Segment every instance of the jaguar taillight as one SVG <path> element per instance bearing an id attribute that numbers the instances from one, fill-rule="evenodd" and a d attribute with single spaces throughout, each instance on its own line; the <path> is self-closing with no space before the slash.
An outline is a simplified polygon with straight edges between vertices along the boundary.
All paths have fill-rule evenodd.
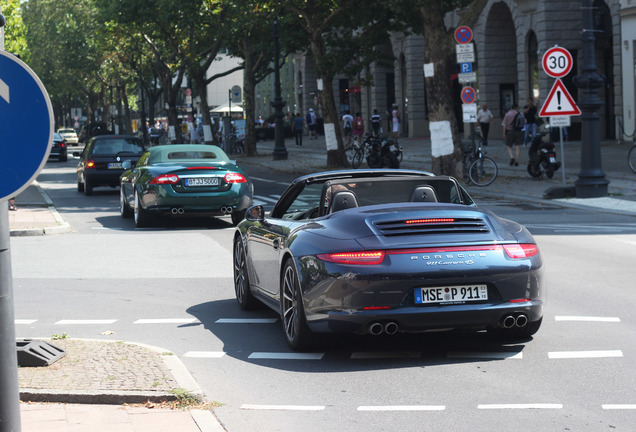
<path id="1" fill-rule="evenodd" d="M 166 184 L 176 184 L 179 182 L 179 178 L 177 175 L 173 174 L 162 174 L 150 180 L 150 184 L 155 184 L 159 185 Z"/>
<path id="2" fill-rule="evenodd" d="M 242 174 L 238 173 L 231 172 L 224 175 L 224 181 L 231 184 L 236 183 L 246 183 L 247 179 Z"/>

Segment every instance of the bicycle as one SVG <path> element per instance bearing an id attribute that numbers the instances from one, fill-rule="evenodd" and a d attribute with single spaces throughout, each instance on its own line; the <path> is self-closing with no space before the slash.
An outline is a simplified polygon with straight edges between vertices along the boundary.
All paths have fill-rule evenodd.
<path id="1" fill-rule="evenodd" d="M 476 148 L 471 145 L 464 149 L 464 169 L 463 167 L 464 180 L 468 183 L 472 182 L 474 185 L 483 187 L 490 185 L 496 179 L 498 172 L 498 167 L 494 160 L 484 155 L 484 151 L 482 150 L 483 142 L 483 138 L 477 134 L 476 139 L 477 144 Z"/>
<path id="2" fill-rule="evenodd" d="M 356 160 L 356 155 L 359 149 L 361 149 L 363 145 L 362 140 L 362 136 L 356 135 L 347 142 L 345 146 L 345 154 L 348 162 L 353 168 L 357 168 L 360 166 L 362 159 L 361 157 Z"/>
<path id="3" fill-rule="evenodd" d="M 230 154 L 235 155 L 240 155 L 244 153 L 244 147 L 242 141 L 237 139 L 236 133 L 231 133 L 229 136 L 229 144 Z"/>
<path id="4" fill-rule="evenodd" d="M 636 173 L 636 144 L 633 144 L 628 153 L 627 160 L 628 158 L 628 165 L 632 172 Z"/>

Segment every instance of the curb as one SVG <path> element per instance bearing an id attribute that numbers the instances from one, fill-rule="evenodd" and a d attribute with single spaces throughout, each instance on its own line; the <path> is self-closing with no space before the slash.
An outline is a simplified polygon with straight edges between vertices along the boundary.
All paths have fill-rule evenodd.
<path id="1" fill-rule="evenodd" d="M 142 404 L 148 402 L 174 401 L 178 399 L 176 393 L 139 391 L 63 391 L 32 389 L 20 389 L 20 400 L 24 402 L 44 402 L 78 404 L 101 404 L 110 405 L 133 404 Z M 172 374 L 179 387 L 185 390 L 201 403 L 205 399 L 203 391 L 176 354 L 166 349 L 146 344 L 117 340 L 83 339 L 78 340 L 105 343 L 121 343 L 139 346 L 160 354 L 166 366 Z M 211 410 L 192 409 L 190 413 L 194 421 L 202 432 L 226 432 Z M 33 338 L 43 340 L 48 338 Z"/>
<path id="2" fill-rule="evenodd" d="M 65 221 L 57 210 L 54 203 L 44 189 L 43 190 L 35 179 L 32 184 L 36 187 L 38 191 L 41 195 L 45 202 L 46 206 L 55 219 L 56 225 L 42 228 L 16 229 L 10 230 L 10 236 L 37 236 L 59 234 L 67 233 L 72 231 L 72 226 Z"/>

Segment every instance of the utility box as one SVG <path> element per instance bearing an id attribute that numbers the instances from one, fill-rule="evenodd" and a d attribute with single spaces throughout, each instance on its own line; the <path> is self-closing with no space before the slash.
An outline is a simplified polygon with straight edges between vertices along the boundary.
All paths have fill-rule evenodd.
<path id="1" fill-rule="evenodd" d="M 42 340 L 23 339 L 16 341 L 17 347 L 18 367 L 29 367 L 48 366 L 66 355 L 66 352 L 62 349 Z"/>

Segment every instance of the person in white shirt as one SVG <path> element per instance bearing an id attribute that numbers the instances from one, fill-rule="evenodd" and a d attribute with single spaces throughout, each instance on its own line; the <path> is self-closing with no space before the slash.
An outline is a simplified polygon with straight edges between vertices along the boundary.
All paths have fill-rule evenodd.
<path id="1" fill-rule="evenodd" d="M 479 111 L 477 115 L 477 121 L 479 122 L 481 131 L 482 133 L 484 147 L 488 145 L 488 137 L 490 124 L 490 120 L 494 117 L 489 109 L 486 103 L 484 103 Z"/>

